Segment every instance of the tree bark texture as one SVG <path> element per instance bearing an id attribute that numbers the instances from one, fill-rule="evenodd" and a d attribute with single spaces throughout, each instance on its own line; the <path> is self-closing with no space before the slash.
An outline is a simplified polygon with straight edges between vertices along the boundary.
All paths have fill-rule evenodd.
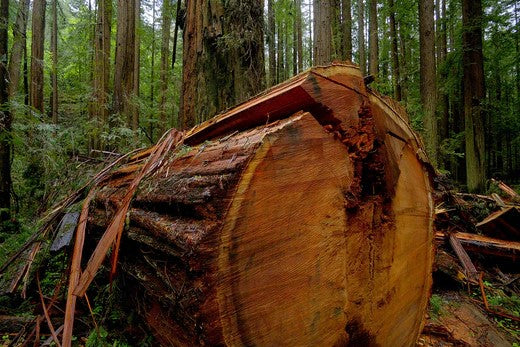
<path id="1" fill-rule="evenodd" d="M 44 114 L 44 49 L 46 0 L 34 0 L 33 4 L 32 23 L 31 63 L 30 86 L 30 106 L 37 111 Z"/>
<path id="2" fill-rule="evenodd" d="M 8 34 L 9 8 L 9 0 L 1 0 L 0 3 L 0 92 L 0 103 L 1 107 L 0 112 L 0 222 L 9 220 L 11 215 L 11 192 L 12 186 L 11 173 L 12 129 L 12 119 L 8 105 L 9 97 L 8 89 L 9 87 L 9 80 L 7 67 L 8 47 Z"/>
<path id="3" fill-rule="evenodd" d="M 331 31 L 332 15 L 331 0 L 314 0 L 314 15 L 314 65 L 322 65 L 330 63 L 332 58 L 332 29 Z"/>
<path id="4" fill-rule="evenodd" d="M 13 28 L 13 42 L 8 66 L 9 78 L 9 98 L 11 99 L 15 96 L 18 89 L 21 73 L 21 64 L 26 43 L 27 19 L 29 10 L 30 0 L 23 0 L 19 2 L 18 11 L 15 24 Z"/>
<path id="5" fill-rule="evenodd" d="M 168 90 L 169 72 L 170 33 L 171 29 L 171 22 L 172 18 L 171 13 L 171 0 L 163 0 L 162 15 L 162 27 L 161 50 L 160 84 L 160 94 L 159 115 L 160 137 L 166 129 L 168 122 L 166 111 L 167 94 Z"/>
<path id="6" fill-rule="evenodd" d="M 226 1 L 222 0 L 216 1 L 195 0 L 187 2 L 187 12 L 184 33 L 183 76 L 183 83 L 180 110 L 181 128 L 188 128 L 207 119 L 218 112 L 245 100 L 263 89 L 265 81 L 265 75 L 263 41 L 263 1 L 257 0 L 240 1 L 236 0 Z"/>
<path id="7" fill-rule="evenodd" d="M 109 107 L 108 103 L 110 92 L 110 65 L 111 43 L 112 13 L 112 1 L 108 0 L 97 0 L 97 15 L 95 27 L 94 62 L 93 85 L 93 104 L 91 108 L 93 113 L 92 117 L 96 120 L 97 128 L 101 130 L 108 125 L 109 113 Z M 92 145 L 94 149 L 101 149 L 102 146 L 99 134 L 93 135 L 93 143 Z"/>
<path id="8" fill-rule="evenodd" d="M 437 93 L 436 82 L 435 38 L 434 21 L 434 4 L 433 0 L 421 0 L 419 3 L 420 54 L 420 86 L 423 115 L 424 133 L 427 151 L 435 166 L 437 162 L 438 138 L 436 110 Z"/>
<path id="9" fill-rule="evenodd" d="M 379 71 L 379 44 L 378 31 L 377 4 L 378 0 L 369 0 L 369 63 L 369 74 L 376 78 L 377 78 Z"/>
<path id="10" fill-rule="evenodd" d="M 295 16 L 296 36 L 296 41 L 295 46 L 296 44 L 297 60 L 297 73 L 303 72 L 303 43 L 302 20 L 302 10 L 301 12 L 302 0 L 295 0 L 296 12 Z"/>
<path id="11" fill-rule="evenodd" d="M 57 0 L 53 0 L 52 5 L 52 18 L 51 47 L 52 62 L 51 73 L 51 96 L 50 100 L 51 106 L 51 119 L 54 124 L 58 124 L 58 80 L 57 76 L 58 64 L 58 27 Z"/>
<path id="12" fill-rule="evenodd" d="M 352 61 L 352 27 L 351 0 L 342 0 L 342 22 L 344 54 L 343 59 L 347 61 Z"/>
<path id="13" fill-rule="evenodd" d="M 358 0 L 358 56 L 360 69 L 363 74 L 366 74 L 367 71 L 366 68 L 365 41 L 365 24 L 364 20 L 365 16 L 365 11 L 364 0 Z"/>
<path id="14" fill-rule="evenodd" d="M 482 4 L 480 0 L 462 0 L 463 29 L 463 54 L 464 76 L 463 80 L 464 100 L 465 136 L 466 158 L 467 184 L 469 192 L 481 192 L 485 190 L 486 175 L 485 156 L 484 123 L 484 113 L 482 102 L 485 97 L 484 68 L 483 64 L 482 37 L 482 17 L 483 15 Z"/>
<path id="15" fill-rule="evenodd" d="M 275 21 L 274 4 L 274 0 L 268 0 L 268 15 L 267 38 L 268 47 L 269 63 L 269 81 L 268 85 L 271 86 L 275 85 L 277 81 L 277 70 L 276 47 L 276 41 L 275 36 L 276 28 Z"/>
<path id="16" fill-rule="evenodd" d="M 135 44 L 135 0 L 118 0 L 117 5 L 117 25 L 116 48 L 115 59 L 114 82 L 113 109 L 113 113 L 126 117 L 126 125 L 131 128 L 131 122 L 133 113 L 132 100 L 134 92 L 134 86 Z"/>
<path id="17" fill-rule="evenodd" d="M 394 97 L 397 101 L 401 101 L 402 97 L 401 86 L 401 82 L 399 61 L 398 42 L 396 22 L 395 15 L 395 4 L 394 0 L 389 0 L 390 15 L 389 16 L 390 33 L 391 43 L 392 69 L 392 80 L 394 92 Z"/>
<path id="18" fill-rule="evenodd" d="M 128 214 L 128 229 L 121 244 L 121 265 L 129 287 L 124 291 L 140 302 L 136 307 L 161 345 L 379 345 L 402 346 L 414 344 L 421 330 L 430 290 L 433 247 L 431 186 L 428 167 L 417 136 L 408 125 L 405 113 L 399 104 L 364 87 L 363 76 L 355 65 L 337 65 L 315 68 L 204 123 L 185 134 L 183 152 L 172 151 L 156 173 L 142 181 Z M 92 233 L 105 225 L 143 163 L 145 152 L 135 156 L 134 160 L 114 173 L 99 192 L 92 206 L 89 221 Z"/>
<path id="19" fill-rule="evenodd" d="M 141 9 L 141 0 L 135 0 L 135 6 L 134 8 L 135 12 L 135 28 L 134 57 L 134 65 L 133 69 L 134 71 L 133 76 L 134 80 L 133 82 L 132 105 L 131 128 L 135 133 L 139 127 L 139 105 L 136 99 L 140 96 L 140 31 Z"/>

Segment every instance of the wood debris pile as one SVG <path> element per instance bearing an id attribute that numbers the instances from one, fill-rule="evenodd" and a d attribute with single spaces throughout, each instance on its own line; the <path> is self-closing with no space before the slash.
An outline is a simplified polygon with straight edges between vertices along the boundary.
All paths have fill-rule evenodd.
<path id="1" fill-rule="evenodd" d="M 520 228 L 520 197 L 516 191 L 502 181 L 492 180 L 489 195 L 460 193 L 450 187 L 440 175 L 437 182 L 435 219 L 437 251 L 433 275 L 434 281 L 433 291 L 435 299 L 443 303 L 439 304 L 430 303 L 430 315 L 420 340 L 423 345 L 459 345 L 463 346 L 476 345 L 497 345 L 510 344 L 519 340 L 520 316 Z M 434 317 L 435 305 L 443 306 L 441 317 Z"/>

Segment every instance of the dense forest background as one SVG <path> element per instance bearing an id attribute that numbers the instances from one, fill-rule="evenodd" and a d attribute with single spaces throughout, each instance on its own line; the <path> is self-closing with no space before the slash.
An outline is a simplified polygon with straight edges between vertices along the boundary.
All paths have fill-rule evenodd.
<path id="1" fill-rule="evenodd" d="M 520 176 L 520 4 L 514 0 L 334 0 L 307 2 L 299 0 L 236 1 L 168 0 L 0 0 L 0 102 L 0 212 L 4 232 L 22 229 L 22 233 L 2 237 L 0 254 L 8 254 L 7 245 L 25 237 L 39 215 L 69 191 L 78 187 L 109 161 L 128 150 L 153 144 L 170 127 L 186 129 L 245 99 L 314 65 L 338 61 L 353 61 L 375 80 L 370 86 L 400 101 L 408 110 L 413 126 L 422 133 L 430 159 L 439 171 L 452 177 L 464 190 L 479 191 L 487 190 L 486 179 L 495 178 L 517 183 Z"/>

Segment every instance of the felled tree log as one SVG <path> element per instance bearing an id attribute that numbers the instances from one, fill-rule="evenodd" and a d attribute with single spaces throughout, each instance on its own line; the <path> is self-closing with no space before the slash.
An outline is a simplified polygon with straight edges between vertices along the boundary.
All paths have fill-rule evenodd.
<path id="1" fill-rule="evenodd" d="M 405 112 L 395 103 L 367 89 L 356 66 L 334 65 L 308 71 L 193 129 L 185 135 L 184 148 L 172 152 L 156 173 L 142 182 L 132 204 L 121 249 L 120 262 L 125 275 L 126 292 L 135 294 L 135 307 L 144 318 L 160 343 L 166 345 L 413 345 L 421 330 L 431 285 L 432 251 L 432 205 L 429 168 L 417 137 L 409 127 Z M 148 153 L 144 152 L 114 174 L 95 199 L 89 221 L 92 230 L 104 226 Z"/>

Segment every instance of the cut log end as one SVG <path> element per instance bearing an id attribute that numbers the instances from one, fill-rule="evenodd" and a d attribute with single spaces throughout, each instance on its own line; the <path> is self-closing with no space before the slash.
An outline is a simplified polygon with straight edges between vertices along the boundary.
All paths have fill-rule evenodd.
<path id="1" fill-rule="evenodd" d="M 202 125 L 189 134 L 186 142 L 193 146 L 184 153 L 174 153 L 157 173 L 142 184 L 130 212 L 130 229 L 121 254 L 123 268 L 144 300 L 140 311 L 159 341 L 166 345 L 198 344 L 203 345 L 413 345 L 421 330 L 431 285 L 431 270 L 433 259 L 432 207 L 429 176 L 417 137 L 409 127 L 403 111 L 364 87 L 362 77 L 354 67 L 337 65 L 310 71 Z M 106 224 L 104 217 L 124 191 L 132 170 L 118 174 L 98 196 L 96 212 L 90 223 Z"/>

